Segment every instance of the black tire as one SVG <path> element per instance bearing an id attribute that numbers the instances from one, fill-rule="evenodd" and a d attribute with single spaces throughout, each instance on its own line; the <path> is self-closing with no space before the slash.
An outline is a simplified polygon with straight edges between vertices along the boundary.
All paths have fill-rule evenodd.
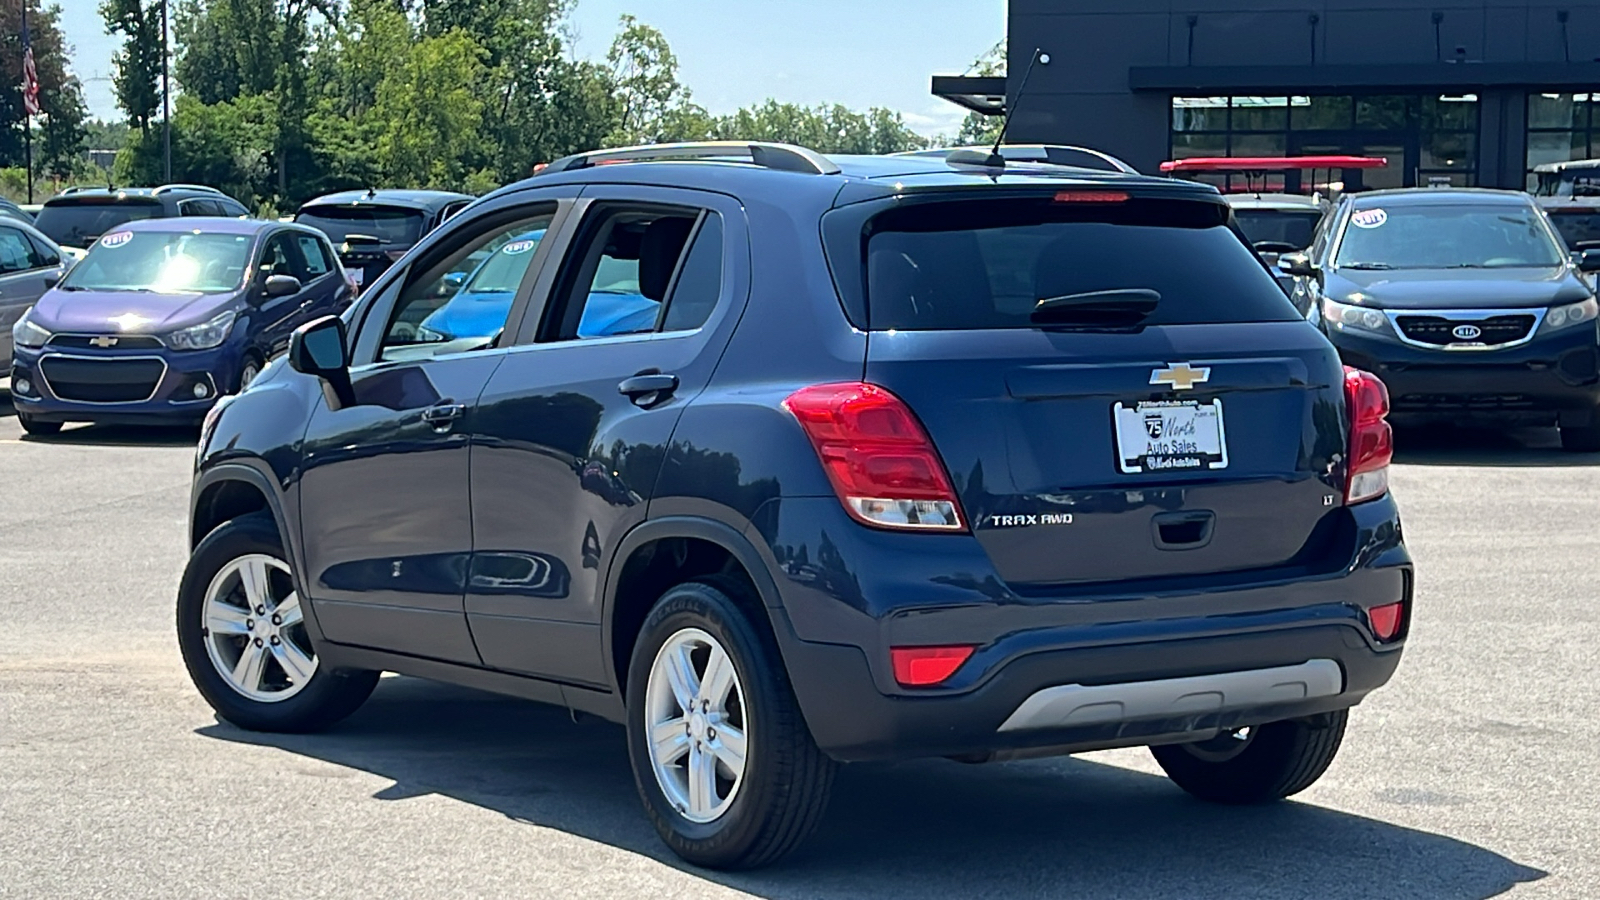
<path id="1" fill-rule="evenodd" d="M 1564 451 L 1589 453 L 1600 452 L 1600 412 L 1596 412 L 1596 421 L 1585 427 L 1563 427 L 1559 428 L 1561 444 Z"/>
<path id="2" fill-rule="evenodd" d="M 1256 726 L 1239 748 L 1228 748 L 1225 742 L 1237 740 L 1231 734 L 1196 744 L 1151 746 L 1153 756 L 1172 781 L 1189 794 L 1206 801 L 1225 804 L 1254 804 L 1280 800 L 1306 789 L 1325 773 L 1339 750 L 1347 723 L 1348 710 Z"/>
<path id="3" fill-rule="evenodd" d="M 749 620 L 733 597 L 747 592 L 739 583 L 721 578 L 677 585 L 662 596 L 645 621 L 632 653 L 627 685 L 627 743 L 636 783 L 648 816 L 665 843 L 680 857 L 695 865 L 718 869 L 746 869 L 767 865 L 792 851 L 817 828 L 826 807 L 837 765 L 817 748 L 799 709 L 782 660 L 770 632 Z M 649 755 L 646 695 L 650 670 L 662 645 L 684 628 L 700 629 L 713 637 L 729 653 L 744 693 L 743 723 L 750 740 L 743 783 L 721 817 L 705 823 L 693 822 L 672 805 L 656 778 Z M 757 610 L 760 602 L 747 598 Z"/>
<path id="4" fill-rule="evenodd" d="M 18 412 L 17 416 L 19 423 L 25 432 L 31 435 L 46 436 L 58 434 L 62 429 L 64 423 L 56 422 L 41 421 L 30 415 Z"/>
<path id="5" fill-rule="evenodd" d="M 262 359 L 255 352 L 251 351 L 246 353 L 241 363 L 239 374 L 236 378 L 233 393 L 237 394 L 242 392 L 260 373 L 264 365 Z"/>
<path id="6" fill-rule="evenodd" d="M 326 729 L 357 710 L 376 687 L 380 672 L 358 670 L 332 670 L 318 666 L 298 694 L 270 703 L 252 699 L 232 687 L 213 662 L 207 648 L 208 634 L 205 624 L 206 593 L 213 579 L 230 562 L 248 554 L 265 554 L 280 560 L 287 560 L 274 519 L 262 512 L 228 521 L 214 530 L 196 547 L 185 570 L 178 594 L 176 624 L 179 645 L 189 676 L 203 697 L 222 719 L 251 731 L 300 733 Z"/>

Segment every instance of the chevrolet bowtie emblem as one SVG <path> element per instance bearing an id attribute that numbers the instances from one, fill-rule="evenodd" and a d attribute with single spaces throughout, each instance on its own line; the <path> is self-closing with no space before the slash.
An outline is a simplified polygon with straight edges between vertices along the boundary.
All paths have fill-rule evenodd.
<path id="1" fill-rule="evenodd" d="M 89 343 L 94 346 L 101 348 L 108 348 L 117 345 L 119 338 L 112 336 L 98 336 L 90 339 Z"/>
<path id="2" fill-rule="evenodd" d="M 1153 370 L 1149 383 L 1153 385 L 1170 385 L 1174 391 L 1191 390 L 1195 384 L 1209 381 L 1210 367 L 1193 367 L 1187 363 L 1176 363 L 1164 369 Z"/>

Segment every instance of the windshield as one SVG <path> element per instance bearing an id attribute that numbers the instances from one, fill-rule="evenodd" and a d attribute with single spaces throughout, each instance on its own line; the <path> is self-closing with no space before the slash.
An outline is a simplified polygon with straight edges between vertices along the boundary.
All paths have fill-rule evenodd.
<path id="1" fill-rule="evenodd" d="M 232 234 L 197 234 L 190 232 L 123 232 L 110 233 L 94 244 L 87 256 L 70 270 L 61 283 L 61 290 L 142 291 L 160 293 L 227 292 L 241 287 L 248 264 L 252 236 Z"/>
<path id="2" fill-rule="evenodd" d="M 1238 225 L 1252 244 L 1268 241 L 1290 244 L 1297 250 L 1303 250 L 1310 246 L 1316 225 L 1321 219 L 1321 211 L 1316 209 L 1296 210 L 1266 209 L 1237 209 L 1234 214 Z"/>
<path id="3" fill-rule="evenodd" d="M 424 220 L 423 212 L 407 208 L 372 206 L 347 207 L 329 206 L 304 207 L 295 217 L 294 222 L 321 230 L 336 244 L 341 244 L 352 234 L 376 237 L 387 247 L 408 248 L 421 237 Z"/>
<path id="4" fill-rule="evenodd" d="M 1061 204 L 1045 200 L 985 200 L 915 204 L 881 213 L 872 223 L 866 250 L 868 316 L 872 330 L 942 330 L 1040 327 L 1034 314 L 1041 301 L 1105 293 L 1153 298 L 1156 306 L 1142 322 L 1147 325 L 1294 320 L 1299 316 L 1255 255 L 1227 225 L 1228 210 L 1220 204 L 1137 199 L 1125 203 Z"/>
<path id="5" fill-rule="evenodd" d="M 1535 209 L 1509 206 L 1466 206 L 1455 203 L 1428 206 L 1372 207 L 1355 210 L 1347 221 L 1334 265 L 1358 269 L 1396 269 L 1549 267 L 1562 264 L 1562 253 Z"/>
<path id="6" fill-rule="evenodd" d="M 462 292 L 475 294 L 496 293 L 514 293 L 519 285 L 544 232 L 538 231 L 507 242 L 497 250 L 474 271 Z"/>
<path id="7" fill-rule="evenodd" d="M 40 211 L 34 223 L 37 228 L 59 244 L 87 248 L 99 237 L 112 229 L 131 221 L 160 217 L 162 206 L 156 201 L 130 200 L 119 201 L 62 202 L 56 201 L 46 204 Z"/>

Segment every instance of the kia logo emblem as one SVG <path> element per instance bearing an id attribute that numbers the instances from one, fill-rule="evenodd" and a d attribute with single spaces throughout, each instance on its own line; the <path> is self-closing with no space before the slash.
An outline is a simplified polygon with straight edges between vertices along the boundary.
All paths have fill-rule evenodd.
<path id="1" fill-rule="evenodd" d="M 1463 324 L 1455 327 L 1452 331 L 1452 335 L 1459 340 L 1469 341 L 1478 339 L 1482 334 L 1482 330 L 1479 326 L 1468 324 Z"/>

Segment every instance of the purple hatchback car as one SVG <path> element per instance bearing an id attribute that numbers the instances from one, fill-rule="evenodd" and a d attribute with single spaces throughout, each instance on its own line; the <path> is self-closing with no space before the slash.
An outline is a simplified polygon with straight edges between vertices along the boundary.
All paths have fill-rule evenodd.
<path id="1" fill-rule="evenodd" d="M 220 394 L 239 392 L 260 372 L 266 361 L 284 349 L 294 328 L 305 322 L 346 308 L 353 289 L 326 237 L 313 229 L 288 223 L 220 218 L 186 217 L 131 222 L 99 237 L 87 255 L 13 327 L 12 398 L 24 430 L 36 434 L 53 434 L 66 422 L 177 424 L 198 422 Z"/>

